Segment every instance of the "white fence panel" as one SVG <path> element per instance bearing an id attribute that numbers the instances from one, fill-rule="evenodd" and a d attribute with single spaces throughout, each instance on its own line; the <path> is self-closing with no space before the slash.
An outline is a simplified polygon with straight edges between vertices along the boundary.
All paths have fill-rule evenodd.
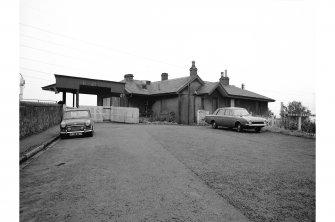
<path id="1" fill-rule="evenodd" d="M 209 115 L 209 111 L 203 110 L 198 110 L 197 113 L 197 122 L 198 126 L 200 124 L 205 124 L 205 121 L 204 120 L 206 115 Z"/>
<path id="2" fill-rule="evenodd" d="M 113 107 L 112 105 L 111 110 L 111 119 L 109 119 L 113 122 L 132 123 L 139 123 L 139 110 L 138 108 L 120 107 Z"/>
<path id="3" fill-rule="evenodd" d="M 121 107 L 117 107 L 109 106 L 111 107 L 95 106 L 80 106 L 80 108 L 82 108 L 89 109 L 93 118 L 95 122 L 102 122 L 105 120 L 109 120 L 113 122 L 128 123 L 139 123 L 139 109 L 137 108 Z"/>
<path id="4" fill-rule="evenodd" d="M 92 117 L 95 122 L 103 122 L 103 107 L 101 106 L 80 106 L 80 108 L 89 109 L 91 113 Z"/>

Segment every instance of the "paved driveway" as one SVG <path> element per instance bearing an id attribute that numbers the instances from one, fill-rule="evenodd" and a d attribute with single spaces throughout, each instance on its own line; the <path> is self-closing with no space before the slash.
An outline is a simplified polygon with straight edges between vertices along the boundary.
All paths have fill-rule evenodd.
<path id="1" fill-rule="evenodd" d="M 215 130 L 208 127 L 161 125 L 129 125 L 104 123 L 96 125 L 96 132 L 93 138 L 73 138 L 59 141 L 33 161 L 20 172 L 20 221 L 40 221 L 214 221 L 309 220 L 315 218 L 315 140 L 299 138 L 269 133 L 238 133 L 227 130 Z"/>

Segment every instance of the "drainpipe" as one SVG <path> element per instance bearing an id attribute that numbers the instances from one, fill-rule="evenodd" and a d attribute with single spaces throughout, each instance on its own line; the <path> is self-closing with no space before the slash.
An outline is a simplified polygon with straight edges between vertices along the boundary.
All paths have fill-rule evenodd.
<path id="1" fill-rule="evenodd" d="M 190 123 L 189 119 L 190 113 L 189 114 L 190 111 L 190 83 L 188 83 L 188 116 L 187 114 L 188 118 L 188 122 L 187 120 L 189 126 Z"/>
<path id="2" fill-rule="evenodd" d="M 76 108 L 79 108 L 79 90 L 77 90 L 76 95 Z"/>
<path id="3" fill-rule="evenodd" d="M 178 118 L 178 123 L 181 124 L 181 96 L 179 92 L 178 94 L 178 114 L 179 118 L 178 116 L 179 120 Z"/>

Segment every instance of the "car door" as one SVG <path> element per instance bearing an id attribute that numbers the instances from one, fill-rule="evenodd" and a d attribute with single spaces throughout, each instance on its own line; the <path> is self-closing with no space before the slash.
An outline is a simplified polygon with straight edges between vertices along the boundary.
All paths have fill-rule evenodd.
<path id="1" fill-rule="evenodd" d="M 224 109 L 220 109 L 217 113 L 216 115 L 218 116 L 216 116 L 217 120 L 217 124 L 220 126 L 224 126 L 225 118 L 225 114 L 224 116 L 225 111 Z"/>
<path id="2" fill-rule="evenodd" d="M 233 110 L 229 109 L 227 109 L 225 113 L 225 126 L 228 127 L 234 127 L 234 123 L 235 123 L 234 121 Z"/>

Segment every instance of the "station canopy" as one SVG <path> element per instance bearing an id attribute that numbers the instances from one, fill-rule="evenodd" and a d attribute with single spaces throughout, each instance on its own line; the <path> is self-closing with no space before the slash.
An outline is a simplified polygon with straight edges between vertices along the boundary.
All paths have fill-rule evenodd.
<path id="1" fill-rule="evenodd" d="M 79 77 L 69 76 L 54 74 L 57 83 L 42 87 L 43 90 L 54 91 L 56 94 L 60 92 L 78 94 L 76 93 L 85 94 L 91 94 L 106 97 L 110 97 L 114 96 L 118 97 L 125 92 L 125 83 L 104 80 L 84 78 Z"/>

